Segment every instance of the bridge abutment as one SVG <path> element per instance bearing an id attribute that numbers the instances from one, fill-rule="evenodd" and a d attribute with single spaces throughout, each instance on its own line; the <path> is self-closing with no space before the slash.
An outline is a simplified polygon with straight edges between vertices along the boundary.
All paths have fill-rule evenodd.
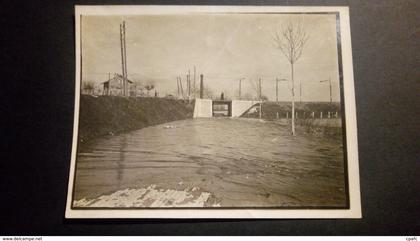
<path id="1" fill-rule="evenodd" d="M 203 117 L 212 117 L 213 115 L 213 111 L 212 102 L 214 102 L 210 99 L 195 99 L 194 113 L 193 116 L 194 118 Z"/>
<path id="2" fill-rule="evenodd" d="M 251 101 L 239 100 L 223 101 L 207 99 L 196 99 L 195 101 L 194 114 L 193 118 L 206 117 L 213 117 L 214 115 L 214 110 L 213 105 L 219 103 L 223 102 L 223 104 L 228 104 L 229 106 L 229 113 L 228 117 L 239 117 L 243 114 L 253 106 L 259 103 L 259 101 Z"/>
<path id="3" fill-rule="evenodd" d="M 239 117 L 242 115 L 254 105 L 260 102 L 257 101 L 253 101 L 239 100 L 232 100 L 232 117 Z"/>

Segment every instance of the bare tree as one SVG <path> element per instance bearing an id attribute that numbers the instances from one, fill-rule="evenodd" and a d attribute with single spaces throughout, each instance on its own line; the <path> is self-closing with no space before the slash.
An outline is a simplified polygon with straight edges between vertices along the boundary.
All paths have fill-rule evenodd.
<path id="1" fill-rule="evenodd" d="M 255 93 L 255 97 L 256 95 L 255 99 L 257 100 L 260 100 L 260 98 L 262 95 L 261 82 L 261 78 L 258 78 L 254 79 L 250 79 L 250 84 L 251 88 Z"/>
<path id="2" fill-rule="evenodd" d="M 83 93 L 86 94 L 93 94 L 94 90 L 94 83 L 91 81 L 84 81 L 82 86 L 83 90 Z"/>
<path id="3" fill-rule="evenodd" d="M 295 100 L 294 70 L 294 64 L 298 61 L 301 56 L 303 52 L 304 47 L 308 40 L 308 36 L 303 28 L 302 24 L 299 22 L 295 24 L 289 22 L 287 25 L 283 26 L 281 30 L 275 32 L 274 41 L 277 47 L 281 52 L 287 59 L 290 64 L 291 68 L 291 76 L 292 86 L 291 90 L 292 94 L 292 135 L 295 135 Z"/>

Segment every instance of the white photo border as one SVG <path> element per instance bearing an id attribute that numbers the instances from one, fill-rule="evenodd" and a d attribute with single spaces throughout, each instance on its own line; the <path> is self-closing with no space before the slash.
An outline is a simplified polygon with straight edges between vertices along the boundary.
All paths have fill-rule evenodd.
<path id="1" fill-rule="evenodd" d="M 349 8 L 345 6 L 308 7 L 303 6 L 178 6 L 134 5 L 116 6 L 118 5 L 88 6 L 75 5 L 75 39 L 76 49 L 75 102 L 72 149 L 65 218 L 72 218 L 179 218 L 188 219 L 192 218 L 229 219 L 325 219 L 352 218 L 362 218 L 359 175 L 357 129 L 355 96 L 350 29 Z M 73 189 L 77 150 L 79 108 L 80 104 L 81 66 L 80 25 L 82 15 L 101 15 L 105 16 L 116 15 L 197 14 L 202 13 L 317 13 L 338 12 L 340 17 L 341 49 L 344 101 L 347 160 L 349 209 L 279 209 L 273 208 L 267 209 L 251 208 L 232 209 L 226 208 L 204 209 L 122 209 L 73 209 L 71 204 Z"/>

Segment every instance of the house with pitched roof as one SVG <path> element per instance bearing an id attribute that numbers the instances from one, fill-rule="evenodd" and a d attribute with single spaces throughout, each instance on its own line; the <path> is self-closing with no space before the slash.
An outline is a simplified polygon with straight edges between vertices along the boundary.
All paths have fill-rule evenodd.
<path id="1" fill-rule="evenodd" d="M 102 96 L 103 95 L 123 96 L 123 76 L 119 74 L 115 73 L 114 72 L 114 77 L 106 81 L 101 83 L 103 86 Z M 128 86 L 127 89 L 128 89 L 130 93 L 131 87 L 132 86 L 134 82 L 126 78 Z"/>

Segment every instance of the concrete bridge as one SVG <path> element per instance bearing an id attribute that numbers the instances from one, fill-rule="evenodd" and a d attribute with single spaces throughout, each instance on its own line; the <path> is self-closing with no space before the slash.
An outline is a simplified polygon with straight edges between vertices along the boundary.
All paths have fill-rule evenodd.
<path id="1" fill-rule="evenodd" d="M 239 117 L 252 107 L 261 102 L 257 101 L 233 100 L 222 100 L 200 99 L 196 99 L 195 101 L 194 114 L 194 118 L 201 117 L 215 117 L 219 116 L 234 117 Z"/>

